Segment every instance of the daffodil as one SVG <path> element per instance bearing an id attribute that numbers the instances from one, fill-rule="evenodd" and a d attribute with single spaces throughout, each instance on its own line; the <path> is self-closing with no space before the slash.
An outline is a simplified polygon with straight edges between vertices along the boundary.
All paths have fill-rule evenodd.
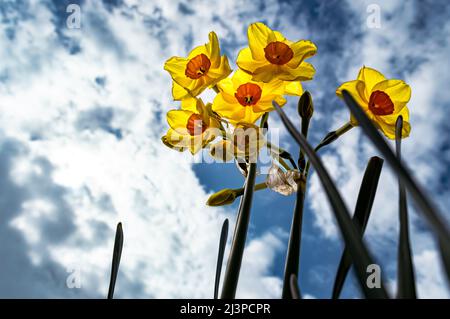
<path id="1" fill-rule="evenodd" d="M 279 105 L 284 105 L 286 102 L 282 95 L 286 93 L 286 84 L 282 81 L 276 80 L 269 83 L 257 82 L 251 80 L 252 76 L 238 69 L 231 78 L 226 78 L 217 84 L 219 91 L 213 102 L 213 110 L 221 116 L 227 119 L 232 123 L 253 123 L 266 112 L 273 110 L 272 101 L 276 101 Z M 302 88 L 297 86 L 298 91 Z"/>
<path id="2" fill-rule="evenodd" d="M 342 91 L 347 90 L 376 126 L 390 139 L 395 139 L 395 130 L 397 117 L 401 115 L 403 118 L 403 127 L 402 138 L 409 136 L 411 128 L 409 121 L 409 112 L 407 104 L 411 96 L 411 89 L 404 81 L 395 79 L 386 79 L 383 74 L 374 69 L 366 67 L 362 67 L 359 72 L 357 79 L 355 80 L 343 83 L 336 91 L 337 95 L 342 98 Z M 359 125 L 352 115 L 350 121 L 353 126 Z"/>
<path id="3" fill-rule="evenodd" d="M 225 55 L 220 56 L 220 51 L 219 42 L 217 36 L 214 32 L 209 32 L 209 43 L 194 48 L 189 54 L 187 58 L 177 57 L 172 57 L 166 61 L 164 67 L 170 74 L 173 80 L 172 93 L 175 100 L 181 100 L 190 96 L 195 97 L 208 87 L 211 87 L 221 80 L 227 77 L 231 72 L 228 60 Z"/>
<path id="4" fill-rule="evenodd" d="M 167 113 L 167 121 L 170 127 L 166 135 L 161 140 L 168 146 L 181 151 L 188 149 L 192 154 L 196 154 L 201 149 L 206 146 L 220 134 L 220 124 L 216 118 L 211 116 L 210 103 L 205 106 L 201 99 L 190 98 L 182 101 L 182 110 L 172 110 Z"/>
<path id="5" fill-rule="evenodd" d="M 249 46 L 240 51 L 237 60 L 237 64 L 239 68 L 252 75 L 254 81 L 269 82 L 275 79 L 286 81 L 301 81 L 310 80 L 314 77 L 315 70 L 312 65 L 304 61 L 307 58 L 312 56 L 316 53 L 317 48 L 313 42 L 305 40 L 294 42 L 287 40 L 280 32 L 272 30 L 263 23 L 258 22 L 250 25 L 248 29 L 248 36 Z"/>

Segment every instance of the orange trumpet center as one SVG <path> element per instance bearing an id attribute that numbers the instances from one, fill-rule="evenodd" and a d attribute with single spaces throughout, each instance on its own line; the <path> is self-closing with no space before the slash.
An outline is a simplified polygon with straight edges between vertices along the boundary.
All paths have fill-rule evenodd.
<path id="1" fill-rule="evenodd" d="M 283 42 L 276 41 L 268 44 L 264 49 L 265 53 L 265 57 L 270 63 L 278 65 L 283 65 L 287 63 L 292 59 L 294 54 L 291 48 Z"/>
<path id="2" fill-rule="evenodd" d="M 375 115 L 382 115 L 380 116 L 393 114 L 394 110 L 394 105 L 388 94 L 382 91 L 376 91 L 372 92 L 369 102 L 369 108 L 371 112 Z"/>
<path id="3" fill-rule="evenodd" d="M 239 103 L 243 106 L 255 105 L 260 99 L 261 98 L 262 90 L 257 84 L 251 83 L 247 83 L 239 86 L 235 94 L 235 96 Z"/>
<path id="4" fill-rule="evenodd" d="M 207 128 L 207 125 L 202 121 L 202 117 L 198 114 L 192 114 L 188 119 L 186 127 L 190 135 L 193 136 L 202 134 Z"/>
<path id="5" fill-rule="evenodd" d="M 211 61 L 209 59 L 206 55 L 202 53 L 189 60 L 189 61 L 186 66 L 185 73 L 186 76 L 192 79 L 198 79 L 207 73 L 211 65 Z"/>

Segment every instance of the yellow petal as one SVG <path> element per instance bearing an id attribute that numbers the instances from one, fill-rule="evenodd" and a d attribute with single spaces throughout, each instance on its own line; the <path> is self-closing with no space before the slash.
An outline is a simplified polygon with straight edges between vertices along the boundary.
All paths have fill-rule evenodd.
<path id="1" fill-rule="evenodd" d="M 207 55 L 206 56 L 210 59 L 211 59 L 210 54 L 208 50 L 207 44 L 206 44 L 195 47 L 195 48 L 190 52 L 187 58 L 187 60 L 189 60 L 201 54 Z"/>
<path id="2" fill-rule="evenodd" d="M 409 111 L 407 107 L 404 107 L 400 113 L 391 115 L 383 116 L 376 116 L 375 119 L 377 122 L 379 127 L 386 137 L 390 139 L 395 139 L 396 122 L 399 115 L 403 116 L 403 123 L 402 138 L 405 138 L 409 136 L 411 130 L 411 126 L 409 122 Z"/>
<path id="3" fill-rule="evenodd" d="M 217 68 L 213 68 L 211 67 L 207 73 L 207 77 L 211 78 L 212 80 L 211 84 L 209 85 L 214 85 L 219 81 L 227 77 L 232 71 L 230 67 L 228 59 L 226 56 L 222 56 L 220 60 L 220 64 Z"/>
<path id="4" fill-rule="evenodd" d="M 211 64 L 211 68 L 217 68 L 219 67 L 221 62 L 220 55 L 220 50 L 218 38 L 215 32 L 210 32 L 209 35 L 209 42 L 210 43 L 206 44 L 206 49 L 208 53 L 208 56 L 210 60 Z"/>
<path id="5" fill-rule="evenodd" d="M 262 94 L 261 99 L 265 99 L 268 97 L 272 98 L 277 95 L 283 95 L 285 92 L 285 82 L 278 80 L 274 80 L 270 82 L 262 84 L 259 86 L 262 87 Z"/>
<path id="6" fill-rule="evenodd" d="M 162 138 L 164 143 L 165 144 L 170 147 L 170 146 L 179 150 L 179 151 L 183 151 L 188 148 L 188 147 L 190 143 L 190 137 L 185 135 L 180 134 L 174 130 L 170 128 L 169 129 L 164 137 Z"/>
<path id="7" fill-rule="evenodd" d="M 272 64 L 267 64 L 263 66 L 258 68 L 253 72 L 253 76 L 252 80 L 254 81 L 267 83 L 275 79 L 281 79 L 280 75 L 283 75 L 283 70 L 282 66 L 280 66 Z"/>
<path id="8" fill-rule="evenodd" d="M 202 135 L 191 136 L 190 142 L 188 146 L 188 148 L 192 155 L 196 154 L 197 153 L 202 149 L 204 145 L 202 137 Z"/>
<path id="9" fill-rule="evenodd" d="M 258 60 L 265 60 L 265 55 L 264 48 L 271 42 L 276 41 L 276 36 L 272 30 L 263 23 L 257 22 L 259 23 L 254 23 L 250 25 L 247 32 L 248 36 L 249 45 L 253 59 Z"/>
<path id="10" fill-rule="evenodd" d="M 280 74 L 276 77 L 279 79 L 285 81 L 307 81 L 312 79 L 315 73 L 315 69 L 311 64 L 306 62 L 302 62 L 298 67 L 294 69 L 287 66 L 282 66 L 281 69 Z"/>
<path id="11" fill-rule="evenodd" d="M 297 96 L 301 96 L 303 93 L 303 89 L 300 81 L 294 81 L 292 82 L 284 82 L 285 85 L 284 90 L 284 94 Z"/>
<path id="12" fill-rule="evenodd" d="M 170 110 L 166 115 L 169 126 L 180 134 L 188 134 L 187 127 L 188 120 L 189 118 L 193 113 L 194 112 L 183 110 Z"/>
<path id="13" fill-rule="evenodd" d="M 287 66 L 291 68 L 296 69 L 300 64 L 302 62 L 307 58 L 312 56 L 316 54 L 317 50 L 317 49 L 316 45 L 312 42 L 307 40 L 301 40 L 294 43 L 290 46 L 294 54 L 293 58 L 287 63 Z"/>
<path id="14" fill-rule="evenodd" d="M 349 81 L 342 84 L 336 91 L 336 95 L 341 98 L 343 98 L 342 96 L 342 92 L 343 90 L 347 90 L 355 100 L 362 108 L 362 109 L 367 110 L 368 108 L 368 103 L 365 99 L 364 86 L 364 82 L 363 82 L 359 80 L 352 80 L 354 81 Z"/>
<path id="15" fill-rule="evenodd" d="M 394 113 L 399 112 L 406 104 L 410 100 L 411 94 L 411 88 L 404 81 L 400 80 L 393 79 L 391 80 L 387 80 L 380 82 L 374 86 L 373 91 L 379 90 L 385 92 L 390 98 L 394 104 L 395 110 L 394 108 Z"/>
<path id="16" fill-rule="evenodd" d="M 238 103 L 236 99 L 231 103 L 228 99 L 224 99 L 223 93 L 218 93 L 214 99 L 212 107 L 213 111 L 217 112 L 221 116 L 225 118 L 237 121 L 245 116 L 245 108 Z"/>
<path id="17" fill-rule="evenodd" d="M 236 91 L 240 85 L 248 83 L 252 81 L 252 75 L 249 74 L 241 70 L 237 70 L 233 75 L 231 79 L 232 79 L 233 86 L 233 90 L 234 92 L 232 94 L 234 95 L 235 90 Z"/>
<path id="18" fill-rule="evenodd" d="M 181 109 L 187 111 L 189 111 L 193 113 L 200 113 L 197 107 L 198 100 L 196 98 L 190 97 L 184 98 L 186 99 L 181 100 Z"/>
<path id="19" fill-rule="evenodd" d="M 265 65 L 269 64 L 265 59 L 261 60 L 255 60 L 252 55 L 251 51 L 249 47 L 248 47 L 241 50 L 238 55 L 236 63 L 239 67 L 241 69 L 248 73 L 253 73 L 255 69 L 259 68 Z"/>
<path id="20" fill-rule="evenodd" d="M 373 91 L 373 87 L 380 82 L 384 81 L 386 79 L 383 74 L 376 70 L 368 67 L 363 66 L 360 70 L 357 79 L 364 82 L 365 84 L 365 88 L 366 100 L 368 101 L 370 97 L 371 92 Z"/>
<path id="21" fill-rule="evenodd" d="M 174 100 L 182 100 L 182 99 L 190 97 L 190 95 L 188 91 L 184 89 L 184 88 L 174 81 L 173 80 L 172 87 L 172 95 Z"/>

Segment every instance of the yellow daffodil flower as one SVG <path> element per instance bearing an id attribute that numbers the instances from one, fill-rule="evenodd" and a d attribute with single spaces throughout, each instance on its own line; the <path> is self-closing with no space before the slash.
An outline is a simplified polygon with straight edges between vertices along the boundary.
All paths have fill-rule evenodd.
<path id="1" fill-rule="evenodd" d="M 282 81 L 277 80 L 269 83 L 257 82 L 251 80 L 252 76 L 238 69 L 231 78 L 226 78 L 217 84 L 219 91 L 213 102 L 213 110 L 221 116 L 227 119 L 234 124 L 239 122 L 246 123 L 254 123 L 265 112 L 273 110 L 272 101 L 276 101 L 280 105 L 284 105 L 286 102 L 282 95 L 286 93 L 286 84 Z M 297 90 L 301 90 L 301 86 L 299 87 L 298 82 L 290 86 L 289 90 L 293 92 Z"/>
<path id="2" fill-rule="evenodd" d="M 170 128 L 165 136 L 163 136 L 162 141 L 168 146 L 181 151 L 188 149 L 192 154 L 196 154 L 200 150 L 211 142 L 220 132 L 219 128 L 220 124 L 217 119 L 211 116 L 210 103 L 205 106 L 201 99 L 190 98 L 182 101 L 182 110 L 172 110 L 167 113 L 167 121 L 170 127 Z"/>
<path id="3" fill-rule="evenodd" d="M 314 77 L 315 70 L 312 65 L 303 60 L 316 54 L 317 48 L 313 42 L 305 40 L 294 42 L 287 40 L 280 32 L 272 30 L 264 24 L 259 22 L 250 25 L 248 29 L 248 36 L 249 46 L 240 51 L 236 62 L 239 68 L 252 75 L 254 81 L 269 82 L 275 79 L 286 81 L 301 81 L 310 80 Z"/>
<path id="4" fill-rule="evenodd" d="M 208 87 L 211 87 L 221 80 L 227 77 L 231 72 L 228 60 L 225 55 L 220 56 L 219 42 L 217 36 L 214 32 L 209 32 L 209 43 L 195 48 L 190 52 L 187 58 L 176 57 L 172 57 L 165 62 L 164 69 L 169 72 L 173 80 L 172 93 L 175 100 L 181 100 L 190 96 L 195 97 Z"/>
<path id="5" fill-rule="evenodd" d="M 342 91 L 347 90 L 361 107 L 376 126 L 390 139 L 395 139 L 396 120 L 400 114 L 403 118 L 403 127 L 402 138 L 409 136 L 411 128 L 409 121 L 409 112 L 407 104 L 411 96 L 411 89 L 404 81 L 395 79 L 387 79 L 378 71 L 374 69 L 366 67 L 362 67 L 359 72 L 357 79 L 355 80 L 343 83 L 336 91 L 337 95 L 342 98 Z M 350 121 L 353 126 L 359 125 L 352 115 Z"/>

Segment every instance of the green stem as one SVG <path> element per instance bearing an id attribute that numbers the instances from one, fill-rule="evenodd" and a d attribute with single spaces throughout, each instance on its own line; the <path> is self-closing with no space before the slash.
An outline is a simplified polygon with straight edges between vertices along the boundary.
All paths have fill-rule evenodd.
<path id="1" fill-rule="evenodd" d="M 399 194 L 399 218 L 400 226 L 398 254 L 398 269 L 397 292 L 397 298 L 402 299 L 416 299 L 417 297 L 415 284 L 414 271 L 412 260 L 408 224 L 408 214 L 406 192 L 405 187 L 399 178 L 398 184 Z M 403 120 L 402 116 L 399 116 L 396 123 L 396 148 L 397 158 L 401 161 L 401 144 L 403 124 Z"/>
<path id="2" fill-rule="evenodd" d="M 299 181 L 297 189 L 296 200 L 294 208 L 292 220 L 285 265 L 282 295 L 282 299 L 293 299 L 291 284 L 291 277 L 293 276 L 298 277 L 299 270 L 302 228 L 303 212 L 306 186 L 305 188 L 300 185 L 303 181 Z M 310 117 L 302 117 L 301 131 L 306 140 L 310 121 Z M 299 155 L 298 164 L 301 171 L 305 169 L 306 164 L 304 155 L 303 148 L 300 148 Z"/>
<path id="3" fill-rule="evenodd" d="M 231 247 L 223 284 L 221 299 L 234 299 L 235 297 L 244 250 L 250 218 L 251 207 L 254 190 L 254 187 L 256 175 L 256 163 L 250 163 L 245 185 L 243 197 L 241 199 Z"/>
<path id="4" fill-rule="evenodd" d="M 350 122 L 348 122 L 336 130 L 328 133 L 322 140 L 314 149 L 316 153 L 322 148 L 325 146 L 330 144 L 335 141 L 341 136 L 347 132 L 354 127 Z M 305 177 L 307 178 L 309 173 L 310 167 L 310 162 L 308 159 L 305 170 Z"/>

